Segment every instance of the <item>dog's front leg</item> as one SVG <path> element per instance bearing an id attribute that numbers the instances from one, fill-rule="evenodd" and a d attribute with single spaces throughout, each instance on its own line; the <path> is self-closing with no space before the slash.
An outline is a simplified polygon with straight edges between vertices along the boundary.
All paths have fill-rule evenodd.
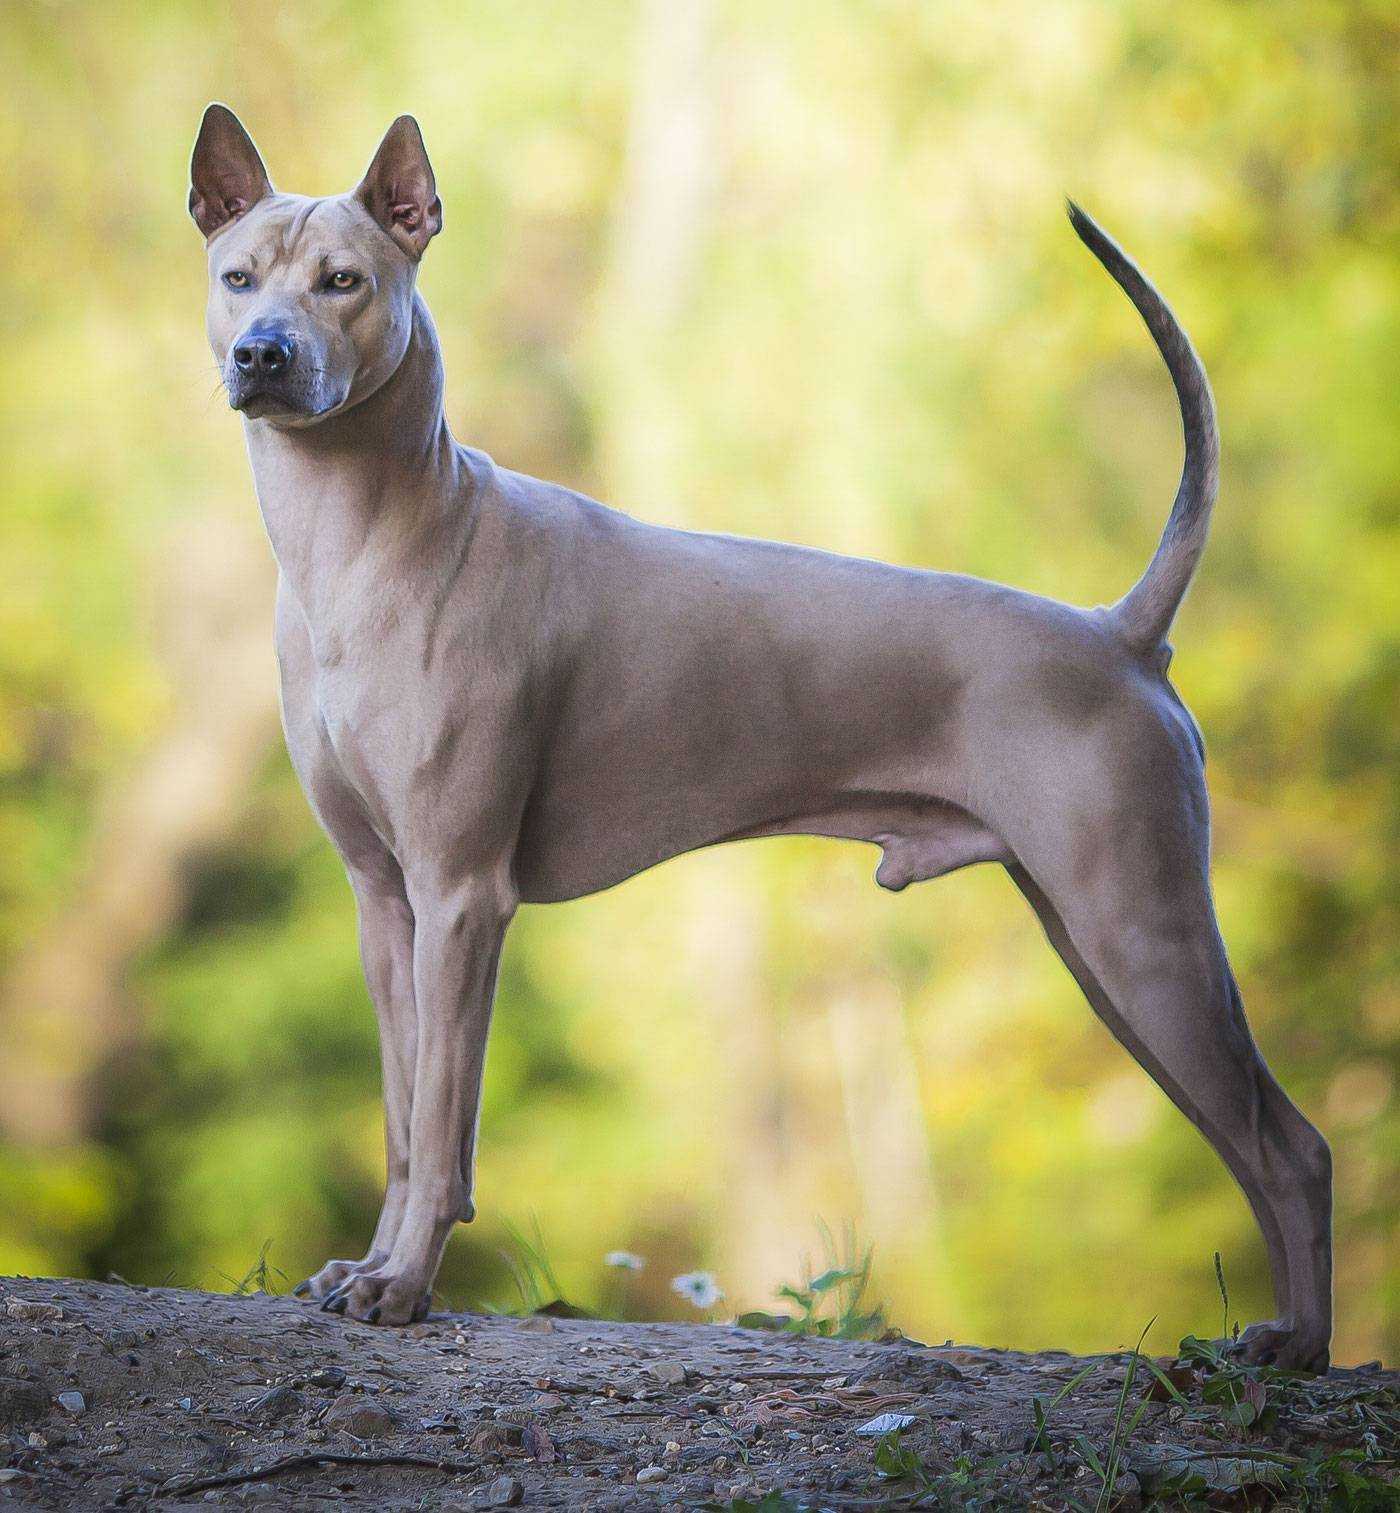
<path id="1" fill-rule="evenodd" d="M 297 1295 L 323 1301 L 355 1273 L 374 1270 L 388 1260 L 407 1204 L 410 1148 L 410 1112 L 416 1064 L 417 1035 L 414 984 L 414 920 L 399 865 L 387 854 L 375 857 L 373 866 L 357 860 L 346 864 L 358 907 L 361 951 L 365 977 L 378 1020 L 385 1122 L 386 1188 L 379 1219 L 366 1255 L 360 1261 L 332 1260 L 294 1289 Z"/>
<path id="2" fill-rule="evenodd" d="M 414 979 L 418 1032 L 411 1115 L 408 1198 L 389 1257 L 379 1267 L 351 1276 L 322 1306 L 369 1322 L 406 1323 L 427 1314 L 432 1284 L 452 1225 L 473 1218 L 472 1185 L 473 1151 L 490 1014 L 501 944 L 515 905 L 513 892 L 500 874 L 489 873 L 450 889 L 414 890 Z"/>

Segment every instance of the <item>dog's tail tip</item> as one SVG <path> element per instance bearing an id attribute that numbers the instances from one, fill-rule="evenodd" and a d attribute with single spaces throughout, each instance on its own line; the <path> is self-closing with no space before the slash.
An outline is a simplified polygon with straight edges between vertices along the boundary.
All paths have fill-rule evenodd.
<path id="1" fill-rule="evenodd" d="M 1095 221 L 1071 195 L 1066 195 L 1064 201 L 1066 214 L 1072 226 L 1081 239 L 1090 242 L 1096 236 L 1102 236 L 1102 232 Z"/>
<path id="2" fill-rule="evenodd" d="M 1114 607 L 1114 619 L 1126 640 L 1150 652 L 1164 640 L 1203 550 L 1218 482 L 1219 443 L 1213 399 L 1203 365 L 1186 335 L 1157 290 L 1121 248 L 1072 198 L 1066 197 L 1067 215 L 1077 235 L 1130 298 L 1154 339 L 1170 373 L 1180 405 L 1185 441 L 1185 456 L 1181 483 L 1158 548 L 1140 580 Z"/>

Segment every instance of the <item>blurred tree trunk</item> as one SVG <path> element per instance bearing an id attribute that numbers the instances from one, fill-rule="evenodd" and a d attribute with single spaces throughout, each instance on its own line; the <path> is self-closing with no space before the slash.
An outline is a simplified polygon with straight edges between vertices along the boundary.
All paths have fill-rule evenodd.
<path id="1" fill-rule="evenodd" d="M 853 1167 L 865 1216 L 882 1238 L 927 1231 L 933 1208 L 927 1149 L 908 1060 L 903 1011 L 882 1002 L 856 1004 L 819 973 L 798 975 L 805 990 L 832 989 L 829 1039 L 819 1015 L 800 1007 L 787 1025 L 773 1002 L 758 923 L 771 915 L 763 895 L 773 873 L 750 847 L 727 849 L 722 862 L 687 862 L 685 971 L 699 985 L 712 1017 L 714 1057 L 722 1071 L 713 1115 L 729 1204 L 718 1225 L 727 1283 L 735 1303 L 763 1301 L 780 1280 L 791 1277 L 822 1206 L 823 1177 L 837 1167 L 846 1186 Z M 616 214 L 598 338 L 602 368 L 601 463 L 611 497 L 620 507 L 676 525 L 694 525 L 687 504 L 688 417 L 683 399 L 694 376 L 678 371 L 678 342 L 707 235 L 711 204 L 719 172 L 714 91 L 713 8 L 709 0 L 645 0 L 640 16 L 623 193 Z M 832 1148 L 833 1104 L 843 1107 L 850 1155 Z M 822 1050 L 833 1040 L 841 1069 L 837 1076 Z"/>
<path id="2" fill-rule="evenodd" d="M 601 464 L 610 498 L 621 508 L 676 525 L 687 525 L 684 386 L 674 368 L 676 338 L 694 288 L 716 176 L 711 54 L 712 0 L 644 0 L 639 15 L 626 163 L 604 286 L 598 346 L 602 369 Z M 792 1191 L 786 1167 L 781 1067 L 776 1025 L 760 1004 L 761 946 L 754 923 L 764 917 L 752 857 L 729 855 L 721 881 L 713 866 L 691 863 L 684 875 L 687 888 L 682 956 L 709 1009 L 715 1058 L 724 1068 L 724 1106 L 713 1111 L 719 1146 L 715 1161 L 726 1174 L 730 1205 L 720 1224 L 729 1290 L 766 1289 L 792 1266 L 794 1229 L 807 1230 L 810 1212 L 795 1226 L 781 1199 Z"/>
<path id="3" fill-rule="evenodd" d="M 685 437 L 683 386 L 667 362 L 694 283 L 715 181 L 713 103 L 710 90 L 712 0 L 643 0 L 639 18 L 626 160 L 606 273 L 599 344 L 603 371 L 602 469 L 620 507 L 679 524 L 684 520 L 682 457 Z"/>
<path id="4" fill-rule="evenodd" d="M 270 635 L 274 575 L 262 538 L 230 519 L 215 514 L 185 523 L 165 547 L 159 611 L 163 667 L 171 683 L 172 703 L 164 732 L 102 803 L 87 871 L 66 907 L 18 960 L 0 998 L 6 1052 L 0 1059 L 0 1131 L 16 1144 L 56 1148 L 84 1139 L 101 1117 L 98 1075 L 105 1061 L 139 1030 L 139 1008 L 123 990 L 122 975 L 133 958 L 171 926 L 182 904 L 185 866 L 192 854 L 228 831 L 241 798 L 276 734 L 276 682 Z"/>

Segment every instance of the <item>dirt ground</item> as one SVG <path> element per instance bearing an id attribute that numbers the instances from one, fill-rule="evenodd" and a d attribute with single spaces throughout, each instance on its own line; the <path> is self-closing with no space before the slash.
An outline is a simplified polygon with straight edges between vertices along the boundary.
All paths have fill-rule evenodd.
<path id="1" fill-rule="evenodd" d="M 404 1331 L 359 1325 L 287 1297 L 220 1295 L 89 1282 L 0 1279 L 0 1507 L 59 1509 L 238 1506 L 391 1509 L 732 1507 L 773 1509 L 1272 1506 L 1400 1508 L 1400 1376 L 1375 1366 L 1308 1379 L 1195 1364 L 1156 1375 L 1139 1360 L 1128 1393 L 1122 1392 L 1129 1355 L 1089 1358 L 895 1342 L 843 1342 L 719 1326 L 440 1314 Z M 909 1419 L 897 1436 L 875 1422 L 888 1413 Z"/>

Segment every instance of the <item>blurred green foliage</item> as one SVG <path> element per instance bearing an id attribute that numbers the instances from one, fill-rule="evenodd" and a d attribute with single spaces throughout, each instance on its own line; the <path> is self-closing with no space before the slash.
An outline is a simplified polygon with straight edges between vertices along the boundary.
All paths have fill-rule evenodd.
<path id="1" fill-rule="evenodd" d="M 259 1256 L 294 1280 L 330 1255 L 358 1255 L 373 1223 L 381 1164 L 376 1047 L 344 876 L 304 808 L 274 730 L 270 646 L 267 565 L 237 422 L 223 407 L 202 335 L 203 253 L 184 211 L 188 146 L 208 98 L 241 112 L 281 186 L 322 193 L 352 184 L 390 118 L 408 108 L 422 120 L 447 214 L 421 275 L 448 353 L 449 413 L 459 438 L 642 515 L 984 574 L 1082 603 L 1116 597 L 1147 560 L 1180 466 L 1176 411 L 1158 359 L 1125 303 L 1063 225 L 1059 197 L 1072 192 L 1136 254 L 1174 302 L 1213 373 L 1225 439 L 1223 492 L 1205 568 L 1178 623 L 1174 677 L 1209 739 L 1221 916 L 1258 1039 L 1336 1151 L 1338 1358 L 1400 1350 L 1396 708 L 1400 700 L 1400 308 L 1395 9 L 1376 0 L 1005 2 L 976 8 L 879 0 L 417 4 L 20 0 L 1 29 L 0 433 L 7 471 L 0 544 L 0 971 L 10 974 L 0 1045 L 10 1080 L 0 1153 L 0 1268 L 224 1285 Z M 1158 1348 L 1217 1324 L 1210 1254 L 1222 1250 L 1242 1317 L 1270 1309 L 1261 1243 L 1219 1162 L 1090 1016 L 1006 879 L 990 868 L 886 898 L 861 848 L 790 839 L 684 858 L 599 899 L 522 913 L 506 949 L 482 1126 L 477 1225 L 452 1241 L 440 1288 L 450 1302 L 509 1301 L 503 1222 L 537 1223 L 569 1297 L 651 1316 L 685 1311 L 666 1278 L 708 1265 L 736 1309 L 768 1306 L 823 1214 L 875 1243 L 875 1293 L 910 1334 L 1012 1345 L 1123 1346 L 1155 1312 Z M 627 204 L 693 178 L 673 303 L 659 323 L 640 290 Z M 208 822 L 179 835 L 180 776 L 224 762 Z M 646 125 L 674 110 L 697 122 L 699 155 L 670 161 Z M 667 28 L 690 26 L 703 65 L 666 93 Z M 101 958 L 110 914 L 132 942 L 85 987 L 81 962 Z M 600 1254 L 621 1246 L 649 1257 L 647 1270 L 604 1281 Z M 48 1080 L 73 1084 L 50 1129 Z M 130 794 L 176 795 L 176 821 Z"/>

